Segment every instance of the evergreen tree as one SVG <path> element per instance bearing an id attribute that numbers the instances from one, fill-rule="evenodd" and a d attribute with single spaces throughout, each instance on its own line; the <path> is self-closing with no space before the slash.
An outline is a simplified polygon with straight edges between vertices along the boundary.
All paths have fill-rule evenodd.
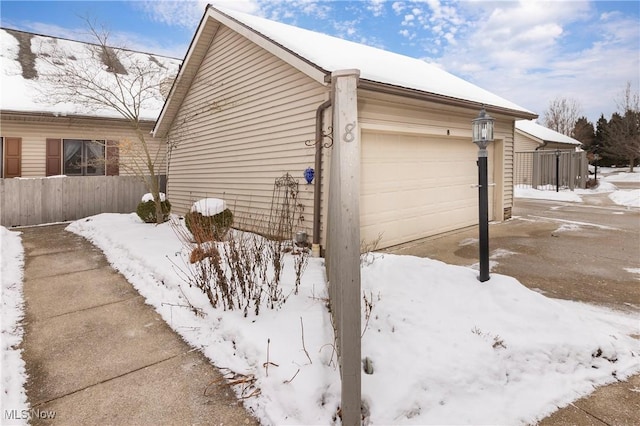
<path id="1" fill-rule="evenodd" d="M 586 117 L 582 116 L 576 122 L 576 123 L 572 132 L 572 137 L 580 141 L 582 144 L 583 149 L 589 152 L 593 152 L 595 145 L 595 139 L 596 139 L 594 127 L 592 123 L 588 121 Z"/>
<path id="2" fill-rule="evenodd" d="M 629 81 L 621 97 L 616 101 L 619 111 L 613 114 L 608 126 L 606 142 L 607 151 L 618 157 L 624 163 L 629 164 L 629 171 L 633 172 L 637 161 L 640 159 L 640 97 L 638 93 L 631 90 L 631 84 Z"/>

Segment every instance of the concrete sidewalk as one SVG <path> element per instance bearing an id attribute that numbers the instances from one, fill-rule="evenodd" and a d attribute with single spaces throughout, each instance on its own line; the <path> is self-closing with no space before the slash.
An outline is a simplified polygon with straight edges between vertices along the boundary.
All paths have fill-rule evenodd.
<path id="1" fill-rule="evenodd" d="M 25 256 L 24 286 L 25 312 L 25 331 L 22 348 L 28 376 L 27 394 L 31 409 L 55 412 L 55 419 L 32 419 L 31 424 L 124 424 L 128 425 L 175 424 L 216 424 L 239 425 L 258 423 L 237 400 L 233 391 L 226 385 L 212 385 L 213 381 L 221 380 L 220 374 L 201 353 L 189 347 L 144 300 L 124 277 L 111 268 L 101 251 L 81 237 L 64 230 L 66 224 L 21 229 Z"/>

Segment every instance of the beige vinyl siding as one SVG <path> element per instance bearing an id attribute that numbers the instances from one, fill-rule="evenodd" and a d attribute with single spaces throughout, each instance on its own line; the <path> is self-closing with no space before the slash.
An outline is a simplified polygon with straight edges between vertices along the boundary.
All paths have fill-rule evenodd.
<path id="1" fill-rule="evenodd" d="M 305 140 L 314 140 L 316 107 L 328 97 L 328 89 L 228 28 L 221 25 L 204 59 L 169 133 L 169 140 L 178 144 L 172 153 L 168 183 L 168 195 L 175 213 L 185 214 L 195 200 L 206 197 L 224 198 L 239 220 L 256 220 L 268 218 L 276 179 L 289 172 L 299 183 L 298 203 L 302 204 L 304 221 L 298 228 L 306 229 L 311 237 L 313 214 L 313 185 L 307 185 L 302 174 L 307 167 L 314 167 L 315 148 L 305 145 Z"/>
<path id="2" fill-rule="evenodd" d="M 125 123 L 116 124 L 112 122 L 102 123 L 98 120 L 91 120 L 60 118 L 59 122 L 53 117 L 42 118 L 34 120 L 10 120 L 3 117 L 1 123 L 2 137 L 22 137 L 22 177 L 43 177 L 46 173 L 46 138 L 111 140 L 122 141 L 126 140 L 137 141 L 135 133 L 127 127 Z M 155 139 L 148 135 L 146 140 L 152 150 L 160 149 L 164 153 L 164 145 L 160 139 Z M 125 168 L 120 166 L 120 175 L 126 175 L 132 174 Z M 122 152 L 120 156 L 120 162 L 127 162 L 127 154 Z M 161 175 L 164 171 L 164 164 L 159 169 Z M 147 134 L 151 130 L 150 126 L 144 130 Z"/>
<path id="3" fill-rule="evenodd" d="M 517 131 L 516 130 L 515 135 L 514 151 L 517 152 L 533 151 L 542 145 L 538 141 Z"/>
<path id="4" fill-rule="evenodd" d="M 470 149 L 477 150 L 476 146 L 471 143 L 471 122 L 480 112 L 463 108 L 361 90 L 358 94 L 359 98 L 359 122 L 361 127 L 368 130 L 412 133 L 441 138 L 466 138 L 469 142 Z M 512 208 L 513 202 L 513 118 L 500 115 L 491 115 L 495 117 L 494 140 L 494 150 L 497 160 L 501 157 L 502 161 L 496 161 L 493 172 L 496 185 L 494 189 L 496 195 L 493 206 L 495 213 L 495 220 L 502 220 L 497 212 Z M 502 193 L 502 197 L 497 196 Z"/>
<path id="5" fill-rule="evenodd" d="M 514 160 L 514 122 L 511 120 L 497 119 L 495 125 L 494 131 L 496 142 L 496 149 L 501 149 L 502 159 L 502 179 L 498 179 L 499 169 L 496 167 L 496 192 L 503 191 L 502 207 L 503 217 L 499 218 L 496 214 L 496 219 L 501 219 L 505 220 L 511 218 L 513 205 Z M 500 163 L 496 161 L 497 166 Z"/>

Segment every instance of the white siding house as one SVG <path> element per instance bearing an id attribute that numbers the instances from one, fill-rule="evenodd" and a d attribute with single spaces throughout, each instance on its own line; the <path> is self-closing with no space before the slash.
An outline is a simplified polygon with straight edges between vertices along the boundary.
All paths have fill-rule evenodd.
<path id="1" fill-rule="evenodd" d="M 483 105 L 495 120 L 495 142 L 490 145 L 489 171 L 491 220 L 510 218 L 512 205 L 514 121 L 535 118 L 536 114 L 423 61 L 238 12 L 208 6 L 154 129 L 154 136 L 166 139 L 172 147 L 167 191 L 177 213 L 186 212 L 192 201 L 205 196 L 223 197 L 233 210 L 245 217 L 269 217 L 275 180 L 287 173 L 300 180 L 298 199 L 303 218 L 296 226 L 312 235 L 314 243 L 325 244 L 327 192 L 332 140 L 324 135 L 331 134 L 331 73 L 353 68 L 360 71 L 357 93 L 357 131 L 361 141 L 360 212 L 362 239 L 369 241 L 381 234 L 380 248 L 477 224 L 477 147 L 471 143 L 471 123 Z M 302 172 L 309 167 L 315 169 L 315 182 L 306 185 Z"/>

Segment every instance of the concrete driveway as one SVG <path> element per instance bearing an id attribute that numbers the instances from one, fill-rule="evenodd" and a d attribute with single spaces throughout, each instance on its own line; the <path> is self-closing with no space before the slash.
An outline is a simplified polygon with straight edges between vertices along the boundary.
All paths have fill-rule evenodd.
<path id="1" fill-rule="evenodd" d="M 490 247 L 491 259 L 494 264 L 492 272 L 515 277 L 524 285 L 550 297 L 580 301 L 609 306 L 619 309 L 640 311 L 640 274 L 629 271 L 640 268 L 640 209 L 613 205 L 605 193 L 583 198 L 585 203 L 577 203 L 524 199 L 516 199 L 511 221 L 490 224 Z M 451 264 L 470 266 L 478 261 L 477 226 L 458 232 L 409 243 L 386 251 L 390 252 L 434 258 Z"/>
<path id="2" fill-rule="evenodd" d="M 640 273 L 640 209 L 615 206 L 605 193 L 583 197 L 583 203 L 516 199 L 511 221 L 490 224 L 490 251 L 493 264 L 492 272 L 515 277 L 524 285 L 549 297 L 572 300 L 607 306 L 616 309 L 640 314 L 640 274 L 631 272 L 634 268 Z M 599 388 L 590 395 L 562 408 L 540 422 L 539 426 L 564 425 L 638 425 L 640 409 L 640 374 L 626 380 Z M 386 251 L 393 253 L 428 257 L 452 264 L 469 266 L 478 262 L 477 226 L 462 231 L 405 244 Z M 624 189 L 637 188 L 635 183 Z M 640 340 L 640 325 L 637 334 Z"/>

